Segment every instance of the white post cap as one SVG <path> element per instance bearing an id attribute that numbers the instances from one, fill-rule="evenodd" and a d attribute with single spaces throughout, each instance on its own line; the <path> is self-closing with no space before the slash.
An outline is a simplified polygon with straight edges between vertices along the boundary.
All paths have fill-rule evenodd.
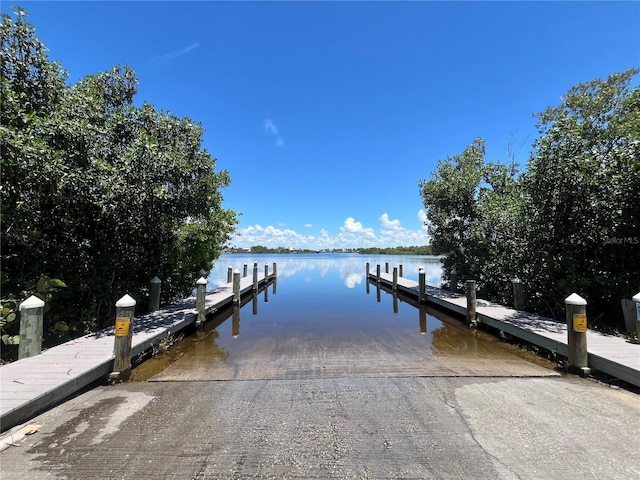
<path id="1" fill-rule="evenodd" d="M 570 305 L 586 306 L 587 305 L 587 301 L 575 293 L 574 293 L 565 299 L 565 304 Z"/>
<path id="2" fill-rule="evenodd" d="M 45 303 L 43 300 L 34 295 L 32 295 L 24 301 L 19 305 L 19 311 L 22 311 L 24 309 L 30 309 L 44 307 Z"/>
<path id="3" fill-rule="evenodd" d="M 118 300 L 115 306 L 124 308 L 128 307 L 132 307 L 136 305 L 136 301 L 130 296 L 126 294 L 119 300 Z"/>
<path id="4" fill-rule="evenodd" d="M 632 299 L 635 303 L 636 302 L 640 303 L 640 292 L 638 293 L 632 297 Z"/>
<path id="5" fill-rule="evenodd" d="M 161 279 L 156 276 L 152 279 L 151 279 L 150 283 L 156 284 L 157 283 L 162 283 Z"/>
<path id="6" fill-rule="evenodd" d="M 235 273 L 240 274 L 240 272 L 237 268 L 235 271 L 234 269 L 234 275 Z"/>
<path id="7" fill-rule="evenodd" d="M 196 282 L 197 285 L 205 285 L 207 284 L 207 280 L 203 277 L 200 277 Z"/>

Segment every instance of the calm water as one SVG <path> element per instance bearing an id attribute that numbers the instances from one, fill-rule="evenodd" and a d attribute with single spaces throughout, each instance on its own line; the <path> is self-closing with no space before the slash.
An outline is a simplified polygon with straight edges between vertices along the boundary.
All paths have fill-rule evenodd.
<path id="1" fill-rule="evenodd" d="M 400 328 L 419 333 L 418 310 L 413 306 L 399 302 L 398 313 L 393 313 L 391 295 L 383 293 L 384 304 L 377 302 L 376 287 L 371 285 L 367 295 L 366 262 L 370 262 L 370 268 L 374 273 L 378 262 L 383 272 L 387 261 L 391 272 L 394 266 L 403 265 L 404 277 L 417 281 L 419 268 L 424 267 L 428 284 L 436 285 L 440 283 L 441 265 L 439 258 L 424 256 L 402 256 L 346 254 L 321 254 L 247 255 L 231 254 L 220 257 L 208 279 L 210 285 L 217 286 L 227 283 L 227 271 L 229 266 L 242 272 L 244 264 L 248 265 L 248 275 L 252 275 L 253 264 L 257 261 L 259 271 L 263 273 L 265 262 L 272 273 L 273 263 L 277 263 L 277 279 L 276 294 L 270 286 L 267 293 L 267 304 L 261 296 L 258 308 L 258 315 L 252 315 L 255 304 L 244 306 L 240 313 L 243 319 L 248 317 L 245 311 L 254 318 L 247 319 L 247 327 L 242 329 L 242 336 L 264 335 L 266 325 L 269 334 L 290 335 L 295 332 L 348 333 Z"/>
<path id="2" fill-rule="evenodd" d="M 277 280 L 256 294 L 244 295 L 242 307 L 228 307 L 214 316 L 204 328 L 177 345 L 172 358 L 157 366 L 152 362 L 145 362 L 147 370 L 139 379 L 151 378 L 156 381 L 294 379 L 362 377 L 464 375 L 540 375 L 538 368 L 518 358 L 494 337 L 484 332 L 469 329 L 460 322 L 423 306 L 418 308 L 377 287 L 365 278 L 367 261 L 373 273 L 379 263 L 383 271 L 388 261 L 390 271 L 402 264 L 405 278 L 417 281 L 419 267 L 425 269 L 428 284 L 439 285 L 441 269 L 440 259 L 423 256 L 368 256 L 356 254 L 264 255 L 222 255 L 208 278 L 209 290 L 227 283 L 228 266 L 243 272 L 245 262 L 251 277 L 254 261 L 262 273 L 266 262 L 271 273 L 274 261 L 277 265 Z"/>

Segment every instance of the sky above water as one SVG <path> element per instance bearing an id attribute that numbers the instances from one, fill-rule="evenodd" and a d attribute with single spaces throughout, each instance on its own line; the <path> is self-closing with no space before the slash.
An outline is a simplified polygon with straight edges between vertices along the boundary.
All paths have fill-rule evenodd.
<path id="1" fill-rule="evenodd" d="M 59 61 L 69 74 L 70 82 L 124 63 L 134 68 L 140 81 L 136 104 L 151 103 L 161 110 L 199 122 L 205 130 L 203 147 L 217 160 L 216 168 L 229 171 L 232 183 L 223 193 L 226 207 L 242 213 L 233 246 L 246 247 L 253 245 L 315 249 L 428 244 L 418 182 L 429 179 L 439 160 L 460 153 L 478 136 L 487 142 L 487 160 L 508 162 L 510 152 L 524 169 L 537 133 L 534 114 L 562 102 L 562 95 L 575 84 L 640 66 L 640 2 L 381 2 L 268 1 L 252 2 L 14 1 L 1 3 L 3 14 L 14 4 L 26 10 L 39 38 L 48 46 L 50 59 Z"/>

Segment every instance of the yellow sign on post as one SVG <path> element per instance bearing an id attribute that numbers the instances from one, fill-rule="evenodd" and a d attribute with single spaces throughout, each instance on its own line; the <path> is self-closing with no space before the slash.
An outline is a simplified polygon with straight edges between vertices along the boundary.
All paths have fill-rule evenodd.
<path id="1" fill-rule="evenodd" d="M 573 330 L 576 332 L 583 333 L 587 331 L 587 319 L 586 314 L 574 314 L 573 317 Z"/>
<path id="2" fill-rule="evenodd" d="M 127 336 L 129 333 L 130 323 L 130 319 L 127 317 L 117 317 L 115 324 L 115 336 L 118 337 Z"/>

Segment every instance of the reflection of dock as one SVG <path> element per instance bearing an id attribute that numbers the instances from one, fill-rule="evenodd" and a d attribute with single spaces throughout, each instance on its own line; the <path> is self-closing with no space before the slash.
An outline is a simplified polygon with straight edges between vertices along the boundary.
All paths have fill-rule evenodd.
<path id="1" fill-rule="evenodd" d="M 564 357 L 568 356 L 567 339 L 567 328 L 565 323 L 556 322 L 552 319 L 477 299 L 477 316 L 479 322 L 502 331 L 512 336 L 554 352 Z M 633 344 L 622 338 L 605 334 L 592 330 L 587 330 L 588 362 L 591 368 L 629 383 L 640 387 L 640 344 Z M 431 286 L 425 286 L 426 302 L 462 316 L 466 315 L 466 296 Z M 414 300 L 409 302 L 415 306 L 419 306 L 419 283 L 402 277 L 397 277 L 396 282 L 396 291 Z M 394 276 L 388 273 L 380 273 L 380 284 L 393 293 Z M 377 280 L 377 273 L 369 273 L 368 281 L 375 284 Z"/>
<path id="2" fill-rule="evenodd" d="M 22 359 L 0 367 L 0 426 L 3 431 L 25 421 L 95 382 L 107 379 L 112 370 L 114 361 L 114 327 L 97 333 L 84 336 L 44 351 L 39 355 Z M 168 337 L 195 323 L 197 319 L 196 298 L 190 297 L 182 301 L 168 306 L 163 309 L 134 319 L 132 342 L 132 357 L 142 354 Z M 205 300 L 205 312 L 209 315 L 234 304 L 233 282 L 208 291 Z M 240 306 L 249 301 L 248 293 L 254 291 L 254 278 L 250 275 L 240 279 Z M 257 282 L 259 289 L 276 280 L 274 274 L 257 273 Z"/>

